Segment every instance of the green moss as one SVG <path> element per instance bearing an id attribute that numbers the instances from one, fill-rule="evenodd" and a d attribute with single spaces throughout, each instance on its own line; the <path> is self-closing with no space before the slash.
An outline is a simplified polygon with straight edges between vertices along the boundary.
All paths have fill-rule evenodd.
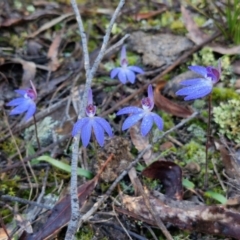
<path id="1" fill-rule="evenodd" d="M 89 225 L 83 225 L 85 226 L 81 227 L 79 231 L 77 232 L 76 237 L 77 240 L 89 240 L 93 239 L 94 235 L 94 231 L 92 229 Z"/>
<path id="2" fill-rule="evenodd" d="M 191 124 L 187 129 L 187 131 L 189 131 L 197 141 L 202 142 L 202 143 L 206 141 L 206 131 L 200 126 L 196 124 Z"/>
<path id="3" fill-rule="evenodd" d="M 203 163 L 205 162 L 205 146 L 196 142 L 197 141 L 191 140 L 190 142 L 186 144 L 177 152 L 177 156 L 181 158 L 184 162 L 184 163 L 188 163 L 194 161 L 192 162 Z"/>
<path id="4" fill-rule="evenodd" d="M 0 191 L 4 193 L 5 194 L 12 195 L 10 196 L 15 196 L 16 192 L 17 192 L 19 187 L 18 184 L 19 179 L 18 177 L 11 179 L 10 180 L 7 176 L 1 180 Z"/>
<path id="5" fill-rule="evenodd" d="M 10 138 L 0 143 L 0 150 L 2 150 L 8 157 L 17 153 L 17 150 L 12 138 Z M 18 146 L 21 146 L 22 140 L 19 138 L 15 137 L 15 140 Z"/>
<path id="6" fill-rule="evenodd" d="M 218 103 L 218 106 L 220 101 L 226 101 L 230 99 L 240 100 L 240 96 L 234 89 L 228 88 L 224 88 L 214 87 L 213 89 L 212 96 L 212 100 Z"/>
<path id="7" fill-rule="evenodd" d="M 219 128 L 218 131 L 221 135 L 224 135 L 229 139 L 239 144 L 240 142 L 240 101 L 238 100 L 234 99 L 230 100 L 226 103 L 221 103 L 220 106 L 216 107 L 213 108 L 213 113 L 215 124 L 216 122 Z"/>

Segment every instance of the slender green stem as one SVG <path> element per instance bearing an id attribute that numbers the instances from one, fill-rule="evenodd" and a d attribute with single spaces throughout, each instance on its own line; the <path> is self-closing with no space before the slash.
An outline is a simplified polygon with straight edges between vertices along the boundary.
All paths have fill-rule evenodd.
<path id="1" fill-rule="evenodd" d="M 35 133 L 38 146 L 38 150 L 41 150 L 41 147 L 40 142 L 38 137 L 37 124 L 35 115 L 34 113 L 33 117 L 35 129 Z"/>
<path id="2" fill-rule="evenodd" d="M 212 94 L 210 94 L 208 98 L 208 116 L 207 133 L 207 137 L 205 151 L 206 158 L 205 163 L 205 171 L 204 184 L 204 188 L 207 189 L 208 187 L 208 150 L 210 142 L 211 126 L 211 114 L 212 98 Z"/>

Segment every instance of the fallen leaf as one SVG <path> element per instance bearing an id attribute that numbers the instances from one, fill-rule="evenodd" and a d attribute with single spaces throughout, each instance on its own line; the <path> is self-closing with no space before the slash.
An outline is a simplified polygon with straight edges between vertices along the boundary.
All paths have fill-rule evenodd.
<path id="1" fill-rule="evenodd" d="M 186 118 L 192 115 L 193 111 L 186 107 L 182 106 L 179 105 L 173 102 L 162 95 L 160 91 L 163 87 L 165 83 L 161 83 L 160 81 L 160 84 L 158 84 L 154 91 L 154 102 L 158 109 L 162 110 L 168 113 L 178 117 Z"/>
<path id="2" fill-rule="evenodd" d="M 35 20 L 41 17 L 43 17 L 47 15 L 58 15 L 60 14 L 55 11 L 51 11 L 53 10 L 45 9 L 47 10 L 38 10 L 34 12 L 34 13 L 27 16 L 16 16 L 8 18 L 7 18 L 1 22 L 0 23 L 0 27 L 8 27 L 19 24 L 25 21 L 30 21 Z"/>
<path id="3" fill-rule="evenodd" d="M 232 66 L 232 71 L 236 74 L 240 75 L 240 61 L 237 61 L 233 63 Z M 239 51 L 240 53 L 240 50 Z"/>
<path id="4" fill-rule="evenodd" d="M 24 88 L 29 87 L 29 81 L 34 79 L 36 74 L 36 64 L 33 62 L 23 60 L 19 58 L 13 58 L 15 59 L 10 59 L 12 62 L 19 63 L 22 65 L 23 71 L 22 82 L 21 87 Z"/>
<path id="5" fill-rule="evenodd" d="M 74 16 L 74 13 L 67 13 L 65 14 L 64 14 L 48 22 L 43 25 L 36 31 L 29 35 L 28 38 L 33 38 L 35 37 L 40 33 L 47 30 L 48 29 L 54 26 L 65 19 L 70 17 Z"/>
<path id="6" fill-rule="evenodd" d="M 209 47 L 213 50 L 212 51 L 225 55 L 225 54 L 230 55 L 234 55 L 239 54 L 240 50 L 240 45 L 232 47 L 228 48 L 230 47 L 223 46 L 219 44 L 216 44 L 212 43 L 214 44 L 209 44 L 208 47 Z"/>
<path id="7" fill-rule="evenodd" d="M 155 11 L 151 11 L 147 12 L 138 13 L 134 16 L 134 20 L 139 21 L 143 20 L 144 19 L 148 19 L 156 16 L 166 11 L 167 9 L 166 7 L 162 7 L 164 8 Z"/>
<path id="8" fill-rule="evenodd" d="M 48 55 L 47 55 L 50 60 L 51 60 L 48 65 L 50 69 L 50 70 L 54 72 L 55 71 L 59 68 L 60 64 L 58 58 L 58 52 L 59 48 L 62 38 L 62 34 L 56 34 L 56 35 L 48 51 Z"/>
<path id="9" fill-rule="evenodd" d="M 202 31 L 200 29 L 196 23 L 194 21 L 188 10 L 183 6 L 181 6 L 181 10 L 184 23 L 188 32 L 187 37 L 193 41 L 194 43 L 198 45 L 205 41 L 205 40 L 209 38 L 209 36 Z"/>
<path id="10" fill-rule="evenodd" d="M 224 146 L 226 143 L 226 141 L 222 139 L 222 143 L 223 141 L 224 145 L 220 143 L 216 141 L 215 142 L 216 149 L 219 150 L 221 156 L 225 171 L 226 171 L 227 175 L 231 177 L 236 179 L 236 181 L 240 181 L 237 179 L 240 179 L 240 165 L 238 160 L 236 156 L 236 154 L 234 150 L 231 151 L 233 152 L 229 152 L 229 150 Z"/>
<path id="11" fill-rule="evenodd" d="M 29 85 L 29 81 L 34 79 L 36 74 L 36 64 L 33 62 L 32 62 L 21 60 L 21 63 L 23 68 L 22 85 L 23 86 Z"/>
<path id="12" fill-rule="evenodd" d="M 140 128 L 140 123 L 136 124 L 130 128 L 130 134 L 131 140 L 137 150 L 140 152 L 146 148 L 150 143 L 149 142 L 149 138 L 147 135 L 146 137 L 142 136 Z M 146 164 L 149 165 L 152 161 L 152 151 L 150 148 L 143 156 L 143 158 Z"/>
<path id="13" fill-rule="evenodd" d="M 181 200 L 182 198 L 183 193 L 182 180 L 182 170 L 178 165 L 173 162 L 167 161 L 156 161 L 146 168 L 142 173 L 142 175 L 149 178 L 154 179 L 160 180 L 164 187 L 166 196 L 174 199 Z"/>

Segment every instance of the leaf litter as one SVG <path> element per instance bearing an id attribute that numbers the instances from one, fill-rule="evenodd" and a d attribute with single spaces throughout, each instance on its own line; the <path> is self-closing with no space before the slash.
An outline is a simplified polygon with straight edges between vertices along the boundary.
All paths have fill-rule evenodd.
<path id="1" fill-rule="evenodd" d="M 135 218 L 154 226 L 158 226 L 151 214 L 147 214 L 146 204 L 138 189 L 138 181 L 145 183 L 143 176 L 148 178 L 147 186 L 151 190 L 146 192 L 150 202 L 164 223 L 169 223 L 184 230 L 185 237 L 191 237 L 192 233 L 198 232 L 199 239 L 219 235 L 238 239 L 239 219 L 238 158 L 239 146 L 225 135 L 225 141 L 217 145 L 212 143 L 219 142 L 219 129 L 216 123 L 212 122 L 213 133 L 210 151 L 211 158 L 217 159 L 216 167 L 220 178 L 214 175 L 214 169 L 210 167 L 211 176 L 209 189 L 203 189 L 204 159 L 195 157 L 203 143 L 196 134 L 188 130 L 189 125 L 196 124 L 202 129 L 206 129 L 206 105 L 201 104 L 199 116 L 171 134 L 171 138 L 152 143 L 152 135 L 142 136 L 137 125 L 132 127 L 127 134 L 121 132 L 120 124 L 125 117 L 112 118 L 113 111 L 108 115 L 118 140 L 106 144 L 107 148 L 99 150 L 92 145 L 90 150 L 82 150 L 81 159 L 81 167 L 94 174 L 98 173 L 111 153 L 115 154 L 112 165 L 107 163 L 106 170 L 92 180 L 86 182 L 82 177 L 79 186 L 79 196 L 81 205 L 90 201 L 93 194 L 99 197 L 104 194 L 110 183 L 116 179 L 139 153 L 151 144 L 153 145 L 143 156 L 138 166 L 128 173 L 133 185 L 131 189 L 129 178 L 125 177 L 119 184 L 118 191 L 122 195 L 115 200 L 123 204 L 116 208 L 123 223 L 129 233 L 134 232 L 147 238 L 147 234 L 142 234 L 134 224 L 128 224 L 127 219 Z M 56 166 L 58 161 L 64 166 L 70 166 L 71 138 L 69 133 L 77 116 L 69 96 L 72 89 L 78 89 L 85 81 L 82 65 L 82 52 L 74 15 L 70 6 L 61 2 L 57 3 L 34 4 L 35 11 L 31 13 L 22 5 L 23 10 L 5 1 L 2 8 L 7 10 L 1 14 L 0 30 L 2 35 L 0 42 L 1 63 L 0 86 L 1 116 L 10 110 L 4 105 L 14 97 L 13 89 L 29 87 L 29 80 L 33 80 L 39 93 L 37 123 L 43 118 L 52 117 L 54 128 L 46 133 L 48 143 L 40 152 L 33 141 L 23 137 L 23 130 L 34 123 L 22 124 L 18 118 L 8 118 L 18 142 L 25 163 L 32 159 L 25 155 L 27 143 L 32 143 L 36 151 L 34 158 L 50 155 Z M 127 2 L 124 9 L 138 20 L 133 23 L 131 18 L 122 13 L 116 23 L 116 29 L 121 29 L 121 34 L 112 34 L 111 44 L 116 42 L 124 33 L 130 33 L 130 38 L 126 41 L 131 61 L 140 65 L 148 74 L 139 77 L 135 85 L 127 86 L 128 90 L 135 91 L 169 66 L 186 52 L 209 37 L 210 33 L 199 28 L 192 18 L 192 9 L 180 7 L 188 35 L 184 36 L 182 29 L 174 32 L 169 26 L 159 30 L 153 25 L 157 23 L 159 27 L 166 19 L 168 6 L 164 5 L 159 6 L 153 0 L 147 9 L 137 1 L 134 10 Z M 31 166 L 38 179 L 38 184 L 32 183 L 34 187 L 40 190 L 42 185 L 50 192 L 61 193 L 62 198 L 47 215 L 41 226 L 37 226 L 38 216 L 35 217 L 36 223 L 32 220 L 28 223 L 33 227 L 33 235 L 23 234 L 20 239 L 42 239 L 54 235 L 59 235 L 58 231 L 66 225 L 70 218 L 70 197 L 62 190 L 68 185 L 69 173 L 43 161 Z M 179 68 L 173 70 L 154 85 L 155 110 L 170 116 L 164 119 L 166 126 L 174 126 L 184 118 L 188 118 L 196 109 L 197 103 L 185 103 L 175 95 L 181 81 L 193 78 L 190 72 L 186 72 L 187 66 L 191 65 L 191 59 L 187 59 Z M 14 195 L 23 199 L 28 199 L 29 190 L 19 191 L 28 183 L 22 169 L 22 165 L 17 163 L 19 154 L 9 139 L 10 134 L 1 127 L 0 138 L 0 176 L 1 180 L 0 193 L 6 195 Z M 93 58 L 98 48 L 107 22 L 105 18 L 113 13 L 114 3 L 109 3 L 102 7 L 100 1 L 95 8 L 89 7 L 91 3 L 83 4 L 81 11 L 88 26 L 89 49 Z M 114 63 L 118 56 L 118 48 L 105 57 L 98 71 L 92 87 L 94 94 L 98 96 L 95 100 L 98 107 L 102 104 L 103 99 L 107 99 L 117 86 L 109 77 L 109 73 L 105 67 L 105 63 Z M 235 56 L 240 46 L 230 46 L 220 37 L 217 42 L 208 45 L 213 51 L 221 56 L 226 54 Z M 238 63 L 235 63 L 231 79 L 220 83 L 220 90 L 230 86 L 235 92 L 238 87 Z M 128 95 L 125 86 L 121 86 L 104 108 L 109 109 Z M 3 222 L 10 235 L 13 230 L 10 224 L 13 220 L 13 203 L 7 203 L 1 200 L 2 208 L 11 205 L 11 218 L 2 209 L 0 215 L 4 216 Z M 98 211 L 89 224 L 96 227 L 95 220 L 105 220 Z M 101 237 L 116 236 L 117 232 L 113 229 L 107 233 L 100 230 Z M 200 171 L 185 172 L 184 166 L 197 165 Z M 193 187 L 193 191 L 183 187 L 182 182 L 186 178 Z M 110 198 L 104 207 L 107 213 L 113 211 Z M 142 97 L 139 93 L 133 101 L 125 104 L 137 105 Z M 182 232 L 169 230 L 173 237 L 181 236 Z M 227 188 L 226 193 L 221 189 L 219 181 L 223 181 Z M 186 158 L 181 152 L 181 146 L 187 146 Z M 226 204 L 218 205 L 223 197 L 227 198 Z M 8 238 L 2 226 L 0 234 Z M 164 195 L 160 193 L 160 185 L 165 189 Z M 51 170 L 50 175 L 45 179 L 49 166 Z M 113 216 L 112 224 L 119 225 Z M 2 117 L 1 126 L 7 126 Z M 116 197 L 118 192 L 114 192 L 111 197 Z M 213 105 L 220 105 L 217 100 Z M 63 136 L 59 136 L 60 128 Z M 129 134 L 130 140 L 125 141 Z M 12 152 L 9 156 L 5 152 Z M 98 157 L 96 165 L 96 151 Z M 231 65 L 235 60 L 233 56 Z"/>

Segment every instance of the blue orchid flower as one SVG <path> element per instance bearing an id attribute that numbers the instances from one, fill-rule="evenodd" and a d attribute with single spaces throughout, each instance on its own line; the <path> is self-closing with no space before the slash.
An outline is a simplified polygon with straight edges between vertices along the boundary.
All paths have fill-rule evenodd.
<path id="1" fill-rule="evenodd" d="M 29 121 L 31 117 L 35 114 L 36 110 L 36 106 L 35 101 L 37 98 L 37 93 L 35 87 L 32 82 L 31 80 L 30 83 L 32 88 L 26 89 L 19 89 L 14 91 L 23 96 L 15 99 L 14 99 L 5 105 L 8 106 L 12 106 L 16 107 L 12 109 L 10 113 L 10 115 L 17 115 L 26 112 L 24 120 L 27 121 Z"/>
<path id="2" fill-rule="evenodd" d="M 103 118 L 95 116 L 96 112 L 96 106 L 93 105 L 92 95 L 92 91 L 90 88 L 88 95 L 88 104 L 86 108 L 86 113 L 87 117 L 80 119 L 75 123 L 72 131 L 72 135 L 73 137 L 79 132 L 81 133 L 81 137 L 83 146 L 86 147 L 89 143 L 92 131 L 92 128 L 95 134 L 97 142 L 102 147 L 104 144 L 104 131 L 106 131 L 109 136 L 113 136 L 112 130 L 109 123 Z"/>
<path id="3" fill-rule="evenodd" d="M 154 106 L 154 99 L 152 85 L 148 85 L 148 96 L 147 98 L 143 98 L 141 102 L 142 104 L 142 108 L 134 107 L 135 106 L 126 107 L 122 109 L 117 112 L 117 115 L 127 114 L 131 114 L 124 122 L 122 126 L 122 130 L 125 130 L 131 127 L 135 124 L 142 119 L 141 128 L 141 133 L 144 137 L 148 134 L 152 127 L 154 122 L 156 124 L 159 130 L 163 130 L 163 121 L 161 117 L 158 114 L 151 112 Z"/>
<path id="4" fill-rule="evenodd" d="M 121 67 L 114 68 L 111 72 L 109 76 L 113 79 L 117 76 L 120 82 L 124 84 L 128 83 L 126 82 L 134 83 L 136 78 L 136 73 L 141 74 L 145 72 L 139 67 L 137 66 L 128 66 L 128 63 L 126 53 L 126 49 L 125 45 L 124 45 L 121 50 L 120 63 Z"/>
<path id="5" fill-rule="evenodd" d="M 217 68 L 210 66 L 206 67 L 200 66 L 190 66 L 189 69 L 203 76 L 203 78 L 198 78 L 186 80 L 183 81 L 179 84 L 186 86 L 176 92 L 176 95 L 181 96 L 187 96 L 183 99 L 186 100 L 192 100 L 204 97 L 212 92 L 213 86 L 219 81 L 221 74 L 221 61 L 219 60 L 218 64 L 218 68 Z"/>

